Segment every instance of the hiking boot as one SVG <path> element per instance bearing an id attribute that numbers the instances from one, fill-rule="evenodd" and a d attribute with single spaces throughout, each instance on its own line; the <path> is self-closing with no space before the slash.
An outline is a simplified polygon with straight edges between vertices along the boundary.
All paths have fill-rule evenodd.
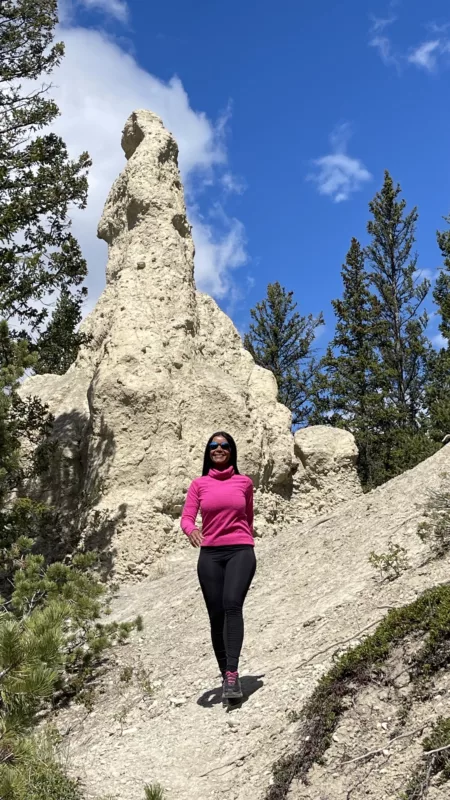
<path id="1" fill-rule="evenodd" d="M 238 673 L 234 672 L 227 671 L 225 675 L 223 686 L 222 698 L 225 700 L 234 699 L 241 699 L 243 695 Z"/>

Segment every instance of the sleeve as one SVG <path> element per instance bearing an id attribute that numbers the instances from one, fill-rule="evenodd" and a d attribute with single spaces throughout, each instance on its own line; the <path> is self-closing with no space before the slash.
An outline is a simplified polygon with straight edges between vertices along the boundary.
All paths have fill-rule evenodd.
<path id="1" fill-rule="evenodd" d="M 198 486 L 195 479 L 191 484 L 188 490 L 181 518 L 181 528 L 186 535 L 190 535 L 196 527 L 196 519 L 200 505 Z"/>
<path id="2" fill-rule="evenodd" d="M 248 484 L 245 491 L 246 501 L 246 515 L 249 526 L 253 535 L 253 520 L 254 516 L 253 511 L 253 483 L 251 479 L 249 479 Z"/>

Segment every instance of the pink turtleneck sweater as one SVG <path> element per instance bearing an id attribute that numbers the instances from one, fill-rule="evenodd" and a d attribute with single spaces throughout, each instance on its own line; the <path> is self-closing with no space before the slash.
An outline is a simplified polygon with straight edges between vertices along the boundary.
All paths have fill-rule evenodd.
<path id="1" fill-rule="evenodd" d="M 189 536 L 196 527 L 196 518 L 200 508 L 202 519 L 203 546 L 216 546 L 245 544 L 254 545 L 253 532 L 253 483 L 249 477 L 235 474 L 234 468 L 231 466 L 223 470 L 210 469 L 208 475 L 197 478 L 190 484 L 181 519 L 181 529 Z"/>

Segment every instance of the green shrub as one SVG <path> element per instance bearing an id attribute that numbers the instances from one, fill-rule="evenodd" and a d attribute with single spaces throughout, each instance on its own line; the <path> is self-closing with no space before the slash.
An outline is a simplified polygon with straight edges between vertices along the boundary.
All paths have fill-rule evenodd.
<path id="1" fill-rule="evenodd" d="M 145 800 L 165 800 L 165 794 L 163 789 L 160 784 L 156 783 L 155 784 L 147 785 L 144 788 Z"/>
<path id="2" fill-rule="evenodd" d="M 111 623 L 104 625 L 99 621 L 105 602 L 105 590 L 91 570 L 96 560 L 92 554 L 79 554 L 73 557 L 70 565 L 59 563 L 47 565 L 42 555 L 23 554 L 20 568 L 13 573 L 11 599 L 0 604 L 0 737 L 2 759 L 13 771 L 16 763 L 21 765 L 21 753 L 34 726 L 38 712 L 51 702 L 55 705 L 60 699 L 79 695 L 86 704 L 92 703 L 92 689 L 89 684 L 110 646 L 125 639 L 133 627 L 132 623 Z M 44 773 L 41 780 L 48 780 Z"/>
<path id="3" fill-rule="evenodd" d="M 450 550 L 450 490 L 441 489 L 430 492 L 425 511 L 427 519 L 420 524 L 417 532 L 422 541 L 428 544 L 436 557 L 442 557 Z M 447 474 L 442 475 L 443 482 L 448 481 Z"/>
<path id="4" fill-rule="evenodd" d="M 297 779 L 306 782 L 308 773 L 314 763 L 320 763 L 332 741 L 332 736 L 344 711 L 360 689 L 382 674 L 384 665 L 394 646 L 413 634 L 424 637 L 422 646 L 415 655 L 411 667 L 413 680 L 425 682 L 440 669 L 447 667 L 450 662 L 450 584 L 443 584 L 425 592 L 411 604 L 390 611 L 372 634 L 361 643 L 340 656 L 327 674 L 323 676 L 301 712 L 302 723 L 299 732 L 299 745 L 297 750 L 281 758 L 273 767 L 273 783 L 266 795 L 266 800 L 286 800 L 292 780 Z"/>
<path id="5" fill-rule="evenodd" d="M 421 800 L 426 797 L 431 780 L 438 775 L 438 784 L 442 785 L 450 780 L 450 718 L 441 718 L 437 721 L 428 737 L 424 739 L 423 744 L 424 753 L 423 762 L 413 775 L 406 790 L 402 795 L 402 800 Z M 436 750 L 440 752 L 430 752 Z"/>
<path id="6" fill-rule="evenodd" d="M 388 549 L 387 553 L 377 554 L 373 551 L 369 554 L 369 562 L 374 568 L 379 570 L 381 579 L 393 580 L 399 577 L 401 573 L 407 569 L 409 565 L 407 557 L 407 552 L 405 548 L 397 544 L 394 545 L 391 541 L 388 544 Z"/>
<path id="7" fill-rule="evenodd" d="M 49 735 L 40 737 L 30 738 L 22 743 L 20 753 L 16 753 L 15 764 L 0 763 L 0 797 L 4 800 L 83 800 L 81 789 L 78 783 L 67 776 L 61 766 L 53 756 L 53 737 Z"/>

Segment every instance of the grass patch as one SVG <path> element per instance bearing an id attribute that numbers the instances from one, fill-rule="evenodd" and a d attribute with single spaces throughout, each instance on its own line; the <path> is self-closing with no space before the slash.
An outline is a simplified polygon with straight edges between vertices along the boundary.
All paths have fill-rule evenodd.
<path id="1" fill-rule="evenodd" d="M 161 785 L 156 783 L 157 784 L 146 785 L 144 788 L 145 800 L 165 800 L 165 794 L 163 789 Z"/>
<path id="2" fill-rule="evenodd" d="M 83 795 L 78 781 L 72 779 L 67 776 L 62 766 L 53 755 L 53 747 L 55 736 L 49 732 L 42 736 L 28 739 L 23 742 L 20 754 L 16 754 L 15 764 L 10 764 L 4 761 L 0 766 L 0 796 L 2 800 L 83 800 Z"/>
<path id="3" fill-rule="evenodd" d="M 342 715 L 357 692 L 372 681 L 383 677 L 383 666 L 395 645 L 411 635 L 424 636 L 424 643 L 414 658 L 412 666 L 412 677 L 417 680 L 429 679 L 438 670 L 450 663 L 450 583 L 425 591 L 416 601 L 399 609 L 391 610 L 373 633 L 360 644 L 341 655 L 328 673 L 324 675 L 301 713 L 302 722 L 299 733 L 299 747 L 297 751 L 279 760 L 273 767 L 273 782 L 266 795 L 266 800 L 285 800 L 293 780 L 298 779 L 306 783 L 308 773 L 314 763 L 321 763 Z"/>

